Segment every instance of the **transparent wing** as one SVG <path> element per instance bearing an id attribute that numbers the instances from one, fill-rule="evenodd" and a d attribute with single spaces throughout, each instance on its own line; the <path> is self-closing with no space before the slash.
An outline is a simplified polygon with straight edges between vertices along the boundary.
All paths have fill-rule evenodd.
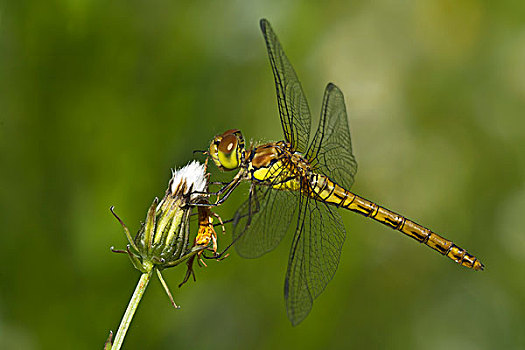
<path id="1" fill-rule="evenodd" d="M 357 163 L 352 153 L 352 149 L 350 131 L 343 94 L 336 85 L 329 83 L 325 90 L 320 120 L 318 128 L 306 154 L 306 158 L 310 161 L 313 169 L 328 176 L 337 183 L 348 190 L 354 182 L 354 178 L 357 172 Z"/>
<path id="2" fill-rule="evenodd" d="M 233 239 L 237 251 L 242 257 L 249 258 L 256 258 L 274 249 L 281 241 L 289 227 L 298 204 L 298 199 L 299 193 L 279 190 L 276 190 L 268 186 L 262 186 L 252 183 L 249 198 L 241 206 L 234 215 L 233 228 Z"/>
<path id="3" fill-rule="evenodd" d="M 298 220 L 298 225 L 293 239 L 285 281 L 284 292 L 287 311 L 288 316 L 293 325 L 297 325 L 307 316 L 311 309 L 315 298 L 319 296 L 334 275 L 338 265 L 345 236 L 345 230 L 340 216 L 335 209 L 322 202 L 305 197 L 301 197 L 302 203 Z"/>
<path id="4" fill-rule="evenodd" d="M 270 62 L 274 76 L 276 88 L 278 105 L 282 127 L 286 141 L 290 142 L 295 150 L 304 154 L 307 150 L 311 125 L 311 115 L 306 98 L 296 74 L 291 64 L 287 58 L 276 36 L 267 20 L 263 19 L 260 22 L 261 29 L 265 39 Z"/>

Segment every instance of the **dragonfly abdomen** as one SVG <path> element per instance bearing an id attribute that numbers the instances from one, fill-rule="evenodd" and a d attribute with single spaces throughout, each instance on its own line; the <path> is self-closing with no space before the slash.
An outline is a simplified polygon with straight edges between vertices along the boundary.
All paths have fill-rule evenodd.
<path id="1" fill-rule="evenodd" d="M 310 196 L 318 200 L 341 207 L 371 218 L 424 244 L 453 260 L 460 265 L 476 270 L 483 270 L 484 266 L 477 258 L 448 240 L 441 236 L 405 217 L 357 195 L 341 187 L 323 175 L 316 174 L 312 177 Z"/>

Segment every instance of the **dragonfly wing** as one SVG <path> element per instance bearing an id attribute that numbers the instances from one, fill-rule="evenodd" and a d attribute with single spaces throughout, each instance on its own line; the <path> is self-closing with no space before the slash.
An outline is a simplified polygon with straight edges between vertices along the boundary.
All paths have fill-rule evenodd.
<path id="1" fill-rule="evenodd" d="M 274 249 L 281 241 L 289 227 L 297 207 L 299 193 L 279 190 L 274 189 L 268 186 L 263 186 L 252 184 L 250 190 L 250 196 L 241 206 L 234 215 L 233 228 L 233 238 L 237 251 L 242 257 L 249 258 L 256 258 Z"/>
<path id="2" fill-rule="evenodd" d="M 357 163 L 353 154 L 352 149 L 350 131 L 343 94 L 336 85 L 329 83 L 325 90 L 320 120 L 318 128 L 306 155 L 312 166 L 315 170 L 326 175 L 343 187 L 349 189 L 354 182 L 354 178 L 357 172 Z"/>
<path id="3" fill-rule="evenodd" d="M 267 20 L 263 19 L 260 22 L 261 29 L 265 39 L 270 62 L 274 76 L 276 88 L 278 105 L 282 127 L 286 141 L 290 142 L 295 150 L 304 154 L 307 150 L 311 125 L 311 115 L 306 98 L 296 74 L 291 64 L 287 58 L 276 36 Z"/>
<path id="4" fill-rule="evenodd" d="M 303 197 L 298 223 L 290 253 L 288 268 L 285 280 L 284 292 L 288 317 L 293 325 L 297 325 L 307 316 L 311 309 L 315 298 L 319 296 L 334 275 L 338 265 L 342 248 L 346 233 L 340 216 L 335 209 L 322 202 Z"/>

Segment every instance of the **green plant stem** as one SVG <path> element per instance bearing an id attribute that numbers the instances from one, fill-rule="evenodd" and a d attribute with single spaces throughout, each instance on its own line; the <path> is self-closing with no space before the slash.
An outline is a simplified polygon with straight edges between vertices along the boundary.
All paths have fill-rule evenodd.
<path id="1" fill-rule="evenodd" d="M 151 265 L 147 272 L 143 273 L 140 278 L 136 288 L 132 296 L 125 313 L 122 319 L 111 349 L 114 350 L 119 350 L 121 347 L 125 337 L 127 331 L 131 322 L 135 312 L 149 282 L 153 273 L 154 267 Z"/>

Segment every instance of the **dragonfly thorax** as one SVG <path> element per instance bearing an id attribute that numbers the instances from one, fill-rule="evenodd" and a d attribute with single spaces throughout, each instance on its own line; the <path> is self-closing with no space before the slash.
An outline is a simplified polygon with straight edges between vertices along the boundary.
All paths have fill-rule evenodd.
<path id="1" fill-rule="evenodd" d="M 294 152 L 293 148 L 288 142 L 280 141 L 281 142 L 270 143 L 258 146 L 250 152 L 247 162 L 247 169 L 252 180 L 264 185 L 271 186 L 276 189 L 297 191 L 301 189 L 302 185 L 302 179 L 306 179 L 306 174 L 310 173 L 310 166 L 308 162 L 300 153 Z"/>

